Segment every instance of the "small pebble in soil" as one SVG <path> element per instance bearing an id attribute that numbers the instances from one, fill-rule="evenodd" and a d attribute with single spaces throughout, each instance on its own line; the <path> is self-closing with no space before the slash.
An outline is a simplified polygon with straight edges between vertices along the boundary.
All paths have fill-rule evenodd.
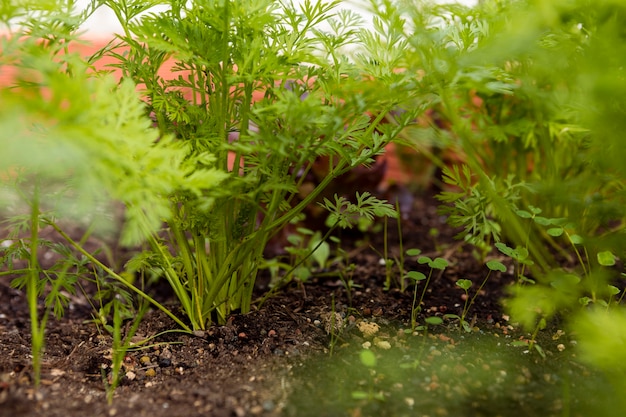
<path id="1" fill-rule="evenodd" d="M 370 322 L 362 321 L 357 324 L 357 327 L 361 333 L 362 333 L 365 338 L 369 338 L 373 336 L 379 332 L 380 328 L 378 324 Z"/>
<path id="2" fill-rule="evenodd" d="M 375 340 L 375 344 L 378 348 L 382 349 L 387 350 L 391 349 L 391 345 L 388 341 L 384 340 Z"/>
<path id="3" fill-rule="evenodd" d="M 324 328 L 328 334 L 332 334 L 341 333 L 344 327 L 344 322 L 343 318 L 340 313 L 336 312 L 329 312 L 331 313 L 326 313 L 321 316 L 324 322 Z"/>
<path id="4" fill-rule="evenodd" d="M 265 411 L 270 411 L 274 410 L 275 406 L 274 402 L 271 400 L 267 400 L 263 402 L 262 406 Z"/>
<path id="5" fill-rule="evenodd" d="M 257 405 L 250 408 L 250 414 L 255 415 L 259 415 L 263 413 L 263 407 L 259 405 Z"/>
<path id="6" fill-rule="evenodd" d="M 171 366 L 172 363 L 170 358 L 164 357 L 160 357 L 158 363 L 160 367 L 165 368 Z"/>
<path id="7" fill-rule="evenodd" d="M 156 372 L 154 368 L 149 368 L 151 369 L 146 370 L 146 376 L 151 378 L 155 376 L 156 376 Z"/>

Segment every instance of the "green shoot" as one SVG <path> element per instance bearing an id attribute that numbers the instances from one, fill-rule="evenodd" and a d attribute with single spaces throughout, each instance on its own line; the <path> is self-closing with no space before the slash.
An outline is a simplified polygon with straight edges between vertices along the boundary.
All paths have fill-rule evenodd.
<path id="1" fill-rule="evenodd" d="M 422 309 L 422 304 L 426 293 L 434 270 L 439 270 L 441 274 L 449 264 L 444 258 L 435 258 L 434 260 L 426 256 L 420 256 L 417 261 L 420 264 L 425 264 L 431 267 L 427 276 L 423 273 L 418 271 L 409 271 L 405 277 L 414 281 L 414 293 L 411 314 L 411 331 L 415 330 L 417 326 L 417 318 Z M 407 249 L 407 255 L 412 256 L 417 255 L 422 252 L 417 249 Z M 418 285 L 420 281 L 425 281 L 419 300 L 419 302 L 417 297 L 418 291 Z"/>

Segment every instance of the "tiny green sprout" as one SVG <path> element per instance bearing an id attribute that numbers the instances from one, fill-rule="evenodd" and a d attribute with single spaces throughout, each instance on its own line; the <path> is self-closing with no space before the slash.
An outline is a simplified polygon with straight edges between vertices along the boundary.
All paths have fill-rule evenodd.
<path id="1" fill-rule="evenodd" d="M 500 252 L 514 260 L 515 264 L 515 275 L 519 283 L 523 282 L 527 282 L 534 283 L 534 281 L 528 278 L 524 275 L 526 266 L 531 266 L 535 264 L 529 257 L 529 252 L 527 248 L 519 246 L 514 249 L 508 246 L 502 242 L 497 242 L 495 246 Z"/>
<path id="2" fill-rule="evenodd" d="M 426 256 L 421 256 L 423 257 L 418 258 L 418 263 L 421 264 L 426 264 L 432 269 L 444 270 L 448 265 L 448 262 L 444 259 L 439 257 L 434 259 L 434 260 Z"/>
<path id="3" fill-rule="evenodd" d="M 491 271 L 495 271 L 506 272 L 506 267 L 499 261 L 495 260 L 491 260 L 486 263 L 486 265 Z"/>
<path id="4" fill-rule="evenodd" d="M 321 268 L 326 268 L 328 260 L 330 256 L 330 245 L 325 241 L 321 240 L 321 235 L 319 236 L 315 235 L 311 240 L 309 246 L 313 251 L 311 255 L 313 259 L 318 265 Z"/>
<path id="5" fill-rule="evenodd" d="M 359 390 L 352 391 L 351 395 L 352 399 L 357 400 L 373 400 L 384 401 L 385 397 L 383 392 L 374 392 L 374 385 L 375 381 L 373 376 L 375 375 L 374 369 L 377 364 L 377 359 L 375 353 L 368 349 L 364 349 L 360 351 L 359 356 L 361 363 L 370 370 L 369 391 Z"/>
<path id="6" fill-rule="evenodd" d="M 419 305 L 417 305 L 417 288 L 418 282 L 426 279 L 426 275 L 420 272 L 416 271 L 409 271 L 406 276 L 408 278 L 415 281 L 414 292 L 411 314 L 411 331 L 415 330 L 417 322 L 417 316 L 421 310 L 421 300 Z"/>
<path id="7" fill-rule="evenodd" d="M 415 281 L 420 281 L 426 279 L 426 275 L 420 272 L 416 271 L 411 271 L 407 273 L 406 278 L 408 278 Z"/>
<path id="8" fill-rule="evenodd" d="M 371 350 L 367 349 L 362 349 L 359 355 L 361 363 L 365 366 L 369 368 L 374 368 L 377 364 L 377 359 L 375 355 Z"/>
<path id="9" fill-rule="evenodd" d="M 435 269 L 442 271 L 448 266 L 448 262 L 442 258 L 435 258 L 434 260 L 426 256 L 422 256 L 417 259 L 419 264 L 426 264 L 431 268 L 427 276 L 419 271 L 411 271 L 407 273 L 406 277 L 415 281 L 414 293 L 411 316 L 411 329 L 413 332 L 416 328 L 417 322 L 417 316 L 421 311 L 421 306 L 427 289 L 433 273 Z M 425 278 L 426 282 L 422 290 L 419 302 L 417 300 L 417 288 L 418 282 L 423 281 Z M 411 249 L 407 251 L 408 255 L 414 256 L 420 253 L 419 249 Z"/>
<path id="10" fill-rule="evenodd" d="M 420 255 L 422 251 L 421 250 L 416 248 L 411 248 L 413 249 L 409 249 L 406 251 L 406 255 L 411 256 L 418 256 Z"/>
<path id="11" fill-rule="evenodd" d="M 472 283 L 470 280 L 466 279 L 459 279 L 458 281 L 457 279 L 456 285 L 461 288 L 467 293 L 472 284 Z"/>
<path id="12" fill-rule="evenodd" d="M 602 251 L 597 254 L 597 259 L 599 264 L 603 266 L 614 266 L 616 262 L 616 258 L 614 254 L 610 251 Z"/>
<path id="13" fill-rule="evenodd" d="M 457 280 L 456 285 L 465 291 L 465 302 L 461 316 L 454 314 L 446 314 L 444 318 L 459 319 L 461 325 L 467 333 L 472 332 L 472 325 L 467 322 L 466 318 L 470 308 L 474 303 L 476 298 L 486 283 L 493 271 L 505 272 L 506 268 L 502 263 L 496 260 L 492 260 L 485 263 L 489 270 L 487 275 L 470 301 L 469 290 L 473 284 L 469 279 L 461 279 Z"/>
<path id="14" fill-rule="evenodd" d="M 606 304 L 607 309 L 608 308 L 615 297 L 615 296 L 619 294 L 621 291 L 620 289 L 612 285 L 607 285 L 607 289 L 609 296 L 609 300 Z"/>
<path id="15" fill-rule="evenodd" d="M 430 325 L 440 325 L 443 323 L 443 319 L 441 317 L 435 316 L 430 316 L 432 317 L 427 317 L 424 322 Z"/>

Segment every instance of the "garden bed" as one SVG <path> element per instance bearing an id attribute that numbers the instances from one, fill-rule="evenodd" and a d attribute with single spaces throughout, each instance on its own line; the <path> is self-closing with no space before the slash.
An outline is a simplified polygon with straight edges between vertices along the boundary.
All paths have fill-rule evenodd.
<path id="1" fill-rule="evenodd" d="M 150 341 L 155 346 L 127 353 L 124 367 L 126 375 L 115 393 L 112 406 L 107 404 L 105 379 L 110 363 L 111 336 L 89 320 L 95 312 L 83 296 L 77 296 L 62 321 L 51 320 L 48 325 L 40 390 L 33 388 L 28 310 L 24 292 L 9 288 L 9 280 L 3 276 L 0 288 L 0 402 L 4 414 L 14 416 L 109 416 L 201 416 L 442 415 L 518 415 L 521 409 L 533 415 L 564 415 L 564 409 L 581 410 L 586 400 L 570 394 L 599 381 L 584 367 L 573 362 L 569 335 L 558 332 L 558 326 L 545 331 L 547 358 L 510 344 L 525 337 L 503 317 L 500 301 L 514 277 L 506 273 L 491 276 L 470 310 L 474 330 L 467 334 L 452 321 L 410 334 L 402 330 L 409 328 L 413 291 L 383 290 L 387 273 L 378 253 L 383 248 L 383 233 L 342 236 L 344 249 L 352 252 L 351 259 L 356 265 L 350 306 L 345 286 L 336 276 L 314 277 L 302 285 L 293 284 L 247 315 L 234 315 L 225 326 L 214 326 L 198 334 L 169 333 Z M 425 255 L 445 257 L 451 265 L 431 281 L 418 322 L 423 323 L 424 316 L 441 316 L 445 313 L 459 314 L 464 304 L 463 291 L 454 284 L 460 277 L 481 283 L 487 270 L 472 257 L 472 249 L 452 239 L 454 232 L 445 226 L 432 197 L 416 197 L 410 217 L 403 222 L 403 248 L 421 248 Z M 176 324 L 157 310 L 148 312 L 135 335 L 139 339 L 177 328 Z M 333 305 L 346 324 L 330 351 L 332 338 L 325 329 Z M 380 364 L 378 373 L 359 362 L 359 353 L 368 341 Z M 378 333 L 368 337 L 358 329 L 361 323 L 374 323 L 380 327 Z M 390 231 L 387 237 L 391 253 L 398 254 L 398 235 Z M 430 232 L 434 228 L 442 231 L 435 239 Z M 417 263 L 406 260 L 406 268 L 417 267 Z"/>
<path id="2" fill-rule="evenodd" d="M 473 8 L 403 0 L 369 2 L 369 27 L 345 2 L 307 1 L 297 5 L 270 0 L 203 2 L 168 1 L 165 11 L 150 13 L 154 1 L 92 2 L 82 11 L 62 1 L 9 2 L 3 7 L 0 76 L 9 82 L 0 92 L 0 211 L 3 221 L 0 232 L 0 414 L 38 416 L 246 415 L 289 416 L 623 416 L 626 404 L 624 277 L 626 206 L 624 75 L 626 9 L 616 2 L 550 1 L 482 1 Z M 79 26 L 101 7 L 112 11 L 121 26 L 120 34 L 93 54 L 81 49 Z M 394 171 L 386 157 L 396 145 L 411 192 L 389 180 Z"/>

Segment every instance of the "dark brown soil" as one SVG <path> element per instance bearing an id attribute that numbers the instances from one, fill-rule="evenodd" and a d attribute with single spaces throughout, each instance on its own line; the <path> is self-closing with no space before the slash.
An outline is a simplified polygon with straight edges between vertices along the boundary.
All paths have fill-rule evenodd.
<path id="1" fill-rule="evenodd" d="M 327 354 L 331 338 L 324 328 L 334 300 L 335 309 L 349 325 L 365 319 L 402 328 L 410 321 L 413 292 L 400 292 L 397 286 L 385 291 L 386 270 L 377 252 L 383 253 L 384 234 L 379 226 L 376 232 L 364 235 L 346 233 L 341 238 L 343 247 L 357 268 L 351 276 L 355 284 L 349 296 L 339 279 L 331 274 L 315 277 L 302 285 L 292 283 L 257 309 L 246 315 L 236 315 L 224 326 L 215 326 L 195 336 L 171 332 L 153 339 L 154 347 L 128 353 L 125 363 L 127 375 L 116 390 L 112 406 L 107 404 L 105 378 L 110 364 L 111 336 L 91 322 L 93 311 L 83 297 L 76 297 L 62 321 L 51 319 L 48 325 L 40 390 L 34 390 L 31 363 L 29 316 L 24 292 L 9 288 L 9 277 L 0 277 L 0 416 L 81 416 L 168 416 L 275 416 L 284 414 L 293 389 L 293 367 L 312 356 Z M 476 261 L 470 248 L 452 239 L 453 234 L 436 211 L 436 203 L 431 197 L 415 198 L 412 211 L 402 224 L 404 249 L 418 248 L 431 257 L 443 257 L 451 263 L 444 273 L 434 275 L 421 310 L 428 315 L 459 314 L 463 304 L 463 291 L 454 285 L 457 279 L 466 278 L 478 284 L 485 278 L 486 268 Z M 472 307 L 471 315 L 479 324 L 504 325 L 499 301 L 513 276 L 499 273 L 492 276 Z M 137 337 L 146 337 L 177 328 L 173 322 L 157 310 L 146 314 L 137 333 Z M 396 224 L 389 221 L 388 243 L 391 254 L 399 254 Z M 406 268 L 429 272 L 413 259 L 406 259 Z M 347 331 L 338 342 L 351 338 Z M 266 290 L 259 279 L 259 294 Z M 433 229 L 440 230 L 436 238 L 430 233 Z M 393 270 L 394 280 L 399 275 Z"/>

